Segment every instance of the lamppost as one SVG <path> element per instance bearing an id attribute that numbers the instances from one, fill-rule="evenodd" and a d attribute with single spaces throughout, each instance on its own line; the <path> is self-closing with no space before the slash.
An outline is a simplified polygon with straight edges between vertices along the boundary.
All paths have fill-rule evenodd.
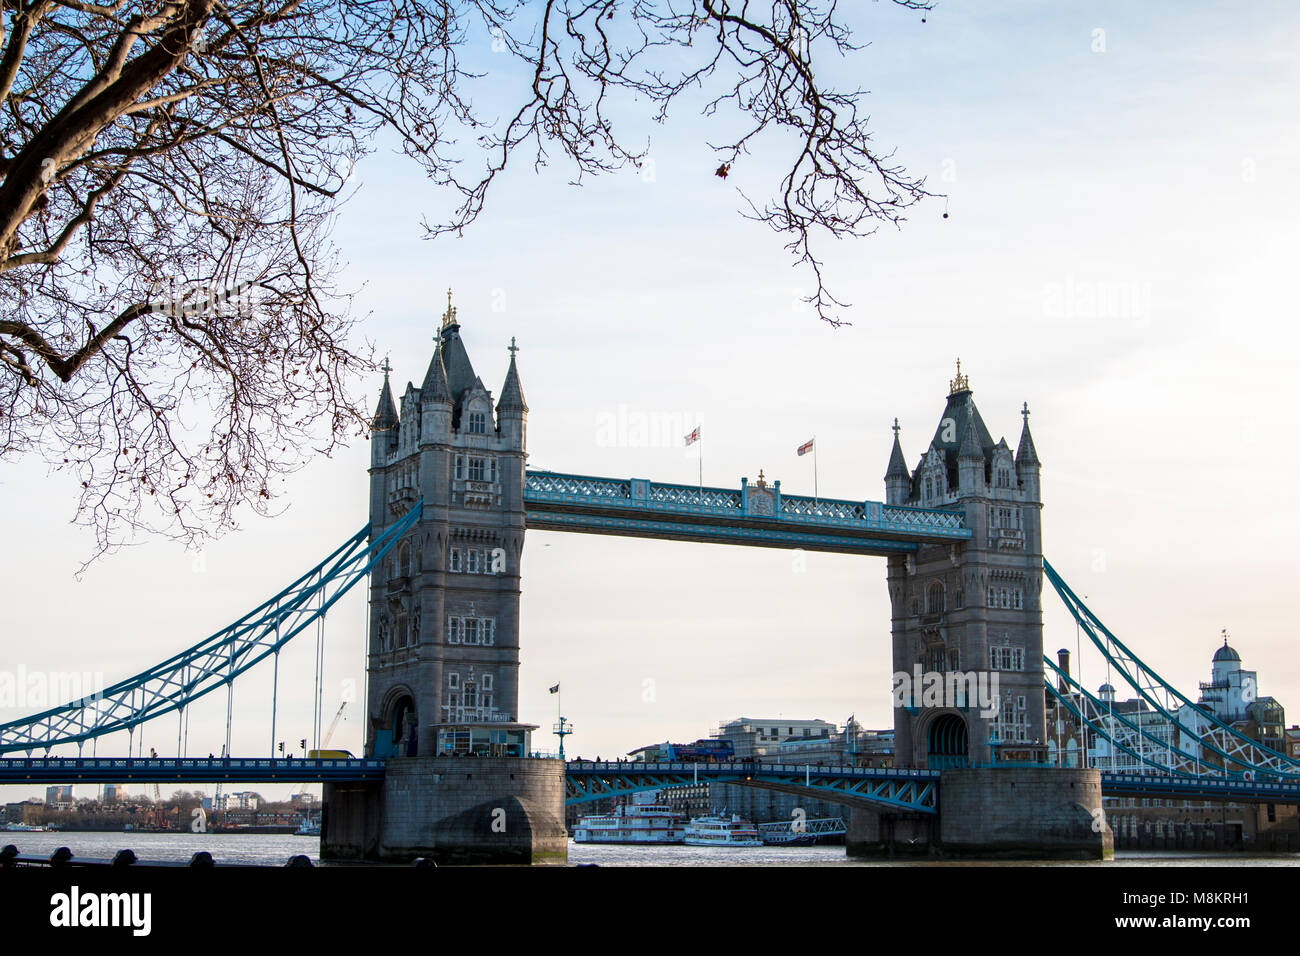
<path id="1" fill-rule="evenodd" d="M 559 759 L 565 760 L 564 745 L 564 738 L 574 732 L 573 724 L 562 715 L 558 717 L 558 722 L 554 726 L 554 733 L 559 739 Z"/>

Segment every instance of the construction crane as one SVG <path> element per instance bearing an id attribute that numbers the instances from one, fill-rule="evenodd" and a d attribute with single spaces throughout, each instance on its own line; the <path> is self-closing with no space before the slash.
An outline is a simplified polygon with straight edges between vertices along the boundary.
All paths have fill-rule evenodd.
<path id="1" fill-rule="evenodd" d="M 321 750 L 327 749 L 347 705 L 347 701 L 344 701 L 340 706 L 333 719 L 325 737 L 321 744 Z"/>
<path id="2" fill-rule="evenodd" d="M 335 732 L 345 710 L 348 702 L 344 701 L 337 710 L 317 753 L 326 750 Z M 308 784 L 304 783 L 301 789 L 292 796 L 297 796 L 306 793 Z"/>

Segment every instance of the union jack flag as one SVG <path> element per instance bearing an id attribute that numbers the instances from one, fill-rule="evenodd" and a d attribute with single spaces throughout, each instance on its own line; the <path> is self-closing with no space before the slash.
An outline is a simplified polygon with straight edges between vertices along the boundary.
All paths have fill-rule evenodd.
<path id="1" fill-rule="evenodd" d="M 797 455 L 802 456 L 812 450 L 813 451 L 815 439 L 811 439 L 797 448 Z"/>
<path id="2" fill-rule="evenodd" d="M 701 438 L 701 426 L 697 426 L 692 432 L 685 437 L 685 445 L 689 446 Z"/>

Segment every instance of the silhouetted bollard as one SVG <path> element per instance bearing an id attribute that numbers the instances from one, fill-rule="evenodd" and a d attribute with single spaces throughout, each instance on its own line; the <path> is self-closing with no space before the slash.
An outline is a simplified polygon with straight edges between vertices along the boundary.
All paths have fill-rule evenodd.
<path id="1" fill-rule="evenodd" d="M 50 865 L 55 867 L 67 865 L 73 857 L 72 851 L 66 845 L 58 848 L 50 855 L 49 859 Z"/>
<path id="2" fill-rule="evenodd" d="M 288 867 L 312 867 L 313 865 L 309 857 L 305 855 L 299 854 L 290 858 L 285 865 Z"/>
<path id="3" fill-rule="evenodd" d="M 436 868 L 437 866 L 435 861 L 426 857 L 415 858 L 412 864 L 414 868 Z"/>
<path id="4" fill-rule="evenodd" d="M 0 867 L 9 867 L 14 865 L 14 859 L 20 854 L 18 849 L 14 844 L 9 844 L 0 849 Z"/>
<path id="5" fill-rule="evenodd" d="M 138 858 L 130 848 L 120 850 L 115 855 L 111 863 L 111 867 L 129 867 L 137 862 Z"/>
<path id="6" fill-rule="evenodd" d="M 206 851 L 196 851 L 193 855 L 188 865 L 193 868 L 211 868 L 215 866 L 214 860 L 210 852 Z"/>

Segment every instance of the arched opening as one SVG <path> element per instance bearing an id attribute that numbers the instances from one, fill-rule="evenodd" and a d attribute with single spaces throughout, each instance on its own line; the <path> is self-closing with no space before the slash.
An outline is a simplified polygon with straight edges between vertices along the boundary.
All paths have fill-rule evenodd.
<path id="1" fill-rule="evenodd" d="M 397 756 L 416 756 L 418 752 L 417 746 L 418 736 L 418 715 L 413 698 L 408 694 L 402 694 L 391 705 L 390 715 L 376 731 L 373 757 L 382 759 Z"/>
<path id="2" fill-rule="evenodd" d="M 400 698 L 394 708 L 392 724 L 395 756 L 417 756 L 418 719 L 415 703 L 409 695 Z"/>
<path id="3" fill-rule="evenodd" d="M 934 770 L 967 767 L 969 762 L 968 751 L 968 737 L 966 725 L 962 718 L 954 714 L 941 714 L 931 722 L 928 734 L 928 768 Z"/>

